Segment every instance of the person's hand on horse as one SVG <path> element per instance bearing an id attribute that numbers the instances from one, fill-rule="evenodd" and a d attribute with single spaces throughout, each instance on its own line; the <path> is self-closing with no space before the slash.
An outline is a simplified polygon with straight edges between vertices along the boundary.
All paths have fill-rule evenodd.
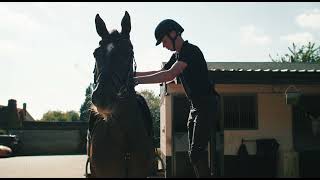
<path id="1" fill-rule="evenodd" d="M 139 81 L 137 77 L 133 77 L 133 82 L 134 86 L 137 86 L 139 83 Z"/>

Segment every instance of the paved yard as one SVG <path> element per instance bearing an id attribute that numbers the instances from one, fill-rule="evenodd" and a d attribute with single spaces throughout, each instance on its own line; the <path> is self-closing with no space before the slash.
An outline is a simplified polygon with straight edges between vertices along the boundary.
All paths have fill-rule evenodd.
<path id="1" fill-rule="evenodd" d="M 87 156 L 85 155 L 58 155 L 54 156 L 19 156 L 7 158 L 0 158 L 0 178 L 84 178 L 85 169 L 85 165 Z"/>

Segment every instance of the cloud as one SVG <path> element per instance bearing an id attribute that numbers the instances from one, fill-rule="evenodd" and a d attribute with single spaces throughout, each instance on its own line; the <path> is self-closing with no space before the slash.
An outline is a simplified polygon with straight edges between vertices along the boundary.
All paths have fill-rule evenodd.
<path id="1" fill-rule="evenodd" d="M 258 45 L 266 45 L 271 43 L 271 38 L 268 36 L 264 34 L 253 25 L 249 25 L 240 28 L 241 38 L 241 42 L 245 44 Z"/>
<path id="2" fill-rule="evenodd" d="M 309 42 L 313 42 L 314 40 L 314 38 L 312 34 L 308 32 L 303 32 L 304 33 L 287 34 L 289 35 L 281 36 L 280 39 L 283 40 L 288 41 L 291 45 L 291 43 L 300 44 L 305 44 Z"/>
<path id="3" fill-rule="evenodd" d="M 15 41 L 5 39 L 0 41 L 0 47 L 1 51 L 0 56 L 0 66 L 1 66 L 7 61 L 22 61 L 22 60 L 32 54 L 32 50 L 30 47 L 21 45 L 21 42 L 20 44 Z"/>
<path id="4" fill-rule="evenodd" d="M 41 29 L 41 25 L 37 22 L 30 16 L 21 12 L 15 11 L 8 6 L 1 4 L 0 9 L 0 26 L 1 30 L 0 32 L 3 32 L 5 29 L 7 32 L 16 31 L 16 33 L 21 32 L 21 30 L 25 31 L 28 30 L 32 31 Z"/>
<path id="5" fill-rule="evenodd" d="M 137 65 L 137 71 L 149 71 L 160 70 L 161 68 L 162 62 L 167 62 L 171 56 L 171 52 L 167 50 L 160 47 L 146 47 L 142 49 L 142 46 L 141 49 L 137 46 L 136 45 L 135 52 L 135 57 Z"/>
<path id="6" fill-rule="evenodd" d="M 320 29 L 320 11 L 319 9 L 315 9 L 310 12 L 308 12 L 301 14 L 296 17 L 296 21 L 298 25 L 304 28 L 310 28 L 315 30 Z"/>

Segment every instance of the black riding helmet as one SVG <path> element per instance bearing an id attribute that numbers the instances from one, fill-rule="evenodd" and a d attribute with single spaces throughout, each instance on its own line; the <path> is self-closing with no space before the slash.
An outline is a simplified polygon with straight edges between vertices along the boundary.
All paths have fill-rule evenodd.
<path id="1" fill-rule="evenodd" d="M 176 31 L 177 35 L 180 35 L 184 30 L 177 22 L 171 19 L 166 19 L 162 21 L 158 24 L 158 25 L 155 30 L 155 37 L 157 41 L 156 44 L 156 46 L 160 44 L 164 36 L 169 34 L 172 30 Z M 171 39 L 170 36 L 168 37 L 174 42 L 175 39 Z"/>

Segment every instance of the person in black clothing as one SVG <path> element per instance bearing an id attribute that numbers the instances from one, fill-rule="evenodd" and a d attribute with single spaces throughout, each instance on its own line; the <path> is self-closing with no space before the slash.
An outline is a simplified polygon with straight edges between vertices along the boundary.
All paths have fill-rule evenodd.
<path id="1" fill-rule="evenodd" d="M 159 23 L 155 30 L 156 45 L 158 45 L 162 42 L 163 46 L 169 50 L 174 52 L 170 59 L 160 71 L 136 72 L 136 76 L 134 78 L 135 85 L 141 84 L 160 83 L 170 81 L 177 77 L 180 79 L 187 97 L 190 102 L 190 111 L 187 125 L 188 129 L 189 145 L 189 157 L 197 177 L 209 177 L 210 173 L 208 165 L 207 152 L 207 148 L 210 137 L 210 130 L 215 132 L 211 134 L 215 134 L 217 121 L 214 117 L 214 113 L 216 112 L 219 100 L 219 97 L 209 80 L 207 64 L 202 52 L 197 46 L 190 43 L 182 38 L 181 35 L 184 30 L 177 22 L 171 19 L 166 19 Z"/>

